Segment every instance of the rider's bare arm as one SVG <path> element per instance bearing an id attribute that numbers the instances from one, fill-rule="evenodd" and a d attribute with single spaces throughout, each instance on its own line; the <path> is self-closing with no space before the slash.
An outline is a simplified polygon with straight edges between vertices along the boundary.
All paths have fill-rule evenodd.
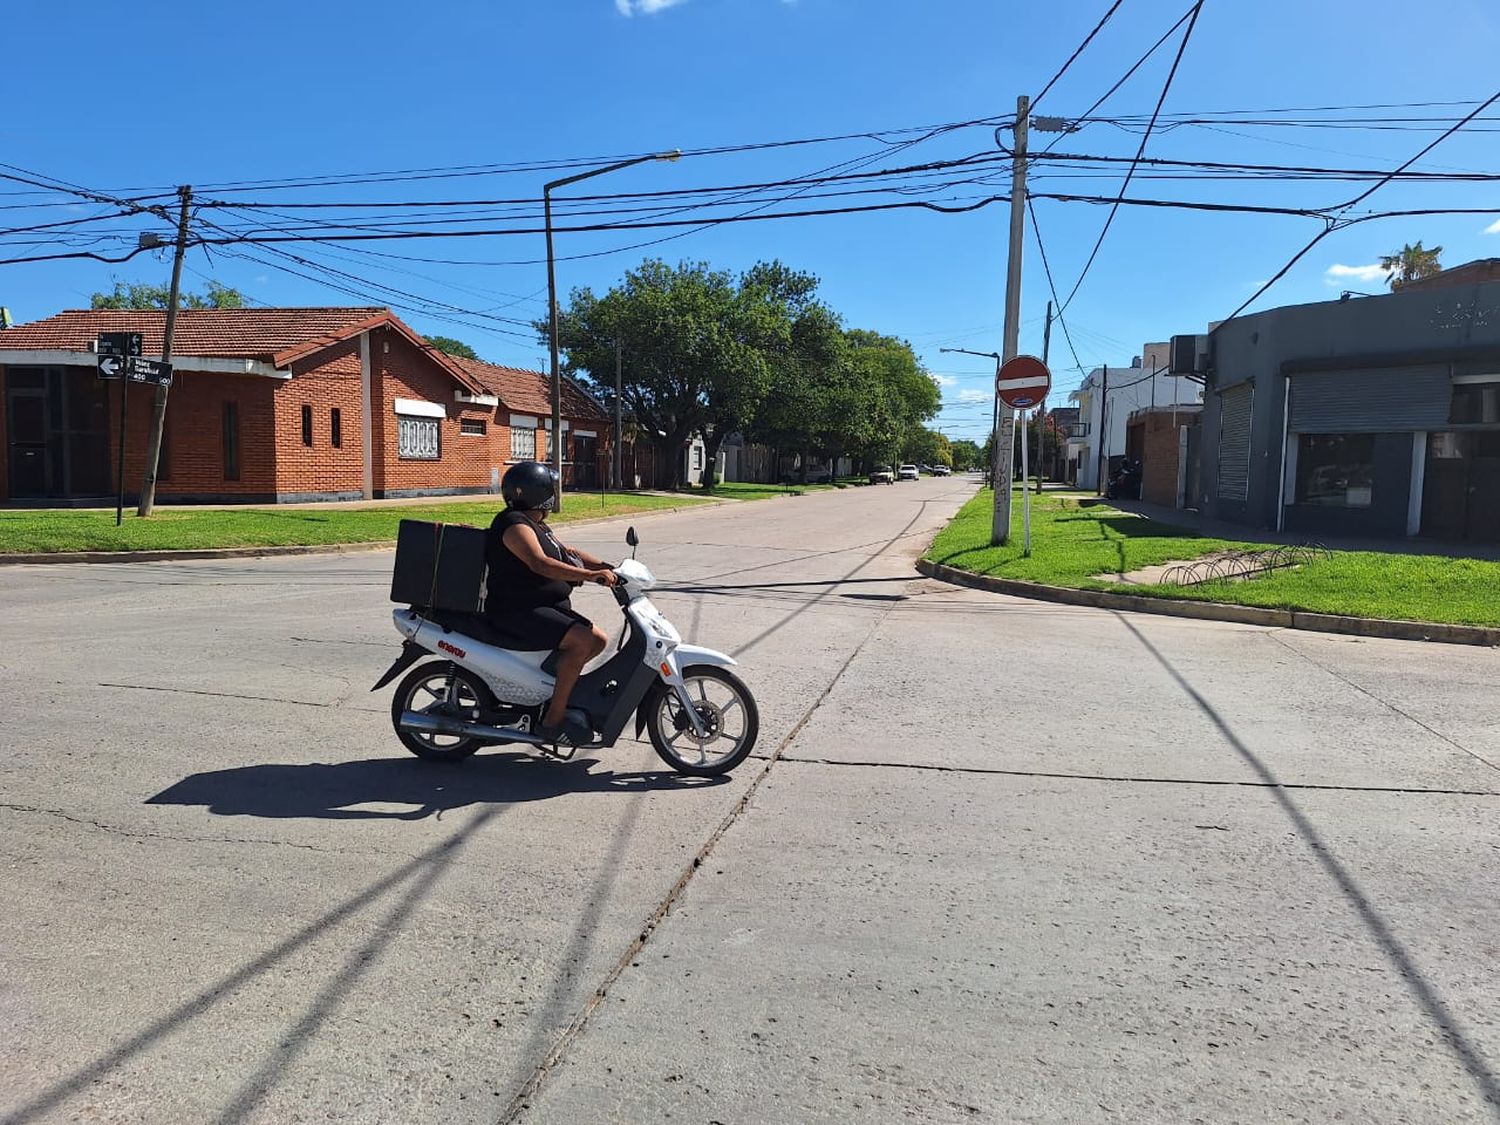
<path id="1" fill-rule="evenodd" d="M 612 569 L 612 564 L 598 558 L 590 553 L 579 548 L 563 544 L 564 549 L 579 558 L 587 569 L 596 571 Z"/>
<path id="2" fill-rule="evenodd" d="M 593 566 L 575 566 L 555 560 L 545 554 L 535 533 L 531 528 L 518 524 L 507 528 L 502 538 L 504 545 L 534 572 L 544 577 L 571 582 L 598 582 L 605 585 L 614 585 L 614 576 L 611 571 Z"/>

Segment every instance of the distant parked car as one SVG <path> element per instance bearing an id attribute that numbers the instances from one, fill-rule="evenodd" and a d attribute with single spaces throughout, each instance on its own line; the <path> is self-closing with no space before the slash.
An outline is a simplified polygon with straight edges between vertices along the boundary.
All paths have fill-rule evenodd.
<path id="1" fill-rule="evenodd" d="M 919 470 L 915 464 L 904 464 L 899 466 L 898 477 L 901 480 L 912 480 L 914 481 L 919 479 Z"/>
<path id="2" fill-rule="evenodd" d="M 933 467 L 932 472 L 934 476 L 947 476 L 951 474 L 951 470 L 948 466 L 939 464 Z"/>
<path id="3" fill-rule="evenodd" d="M 815 484 L 827 484 L 833 482 L 832 471 L 826 466 L 809 466 L 806 475 L 806 483 Z M 783 475 L 782 482 L 786 484 L 795 484 L 804 482 L 801 470 L 794 470 Z"/>
<path id="4" fill-rule="evenodd" d="M 895 481 L 895 476 L 889 466 L 878 466 L 869 473 L 869 484 L 893 484 Z"/>

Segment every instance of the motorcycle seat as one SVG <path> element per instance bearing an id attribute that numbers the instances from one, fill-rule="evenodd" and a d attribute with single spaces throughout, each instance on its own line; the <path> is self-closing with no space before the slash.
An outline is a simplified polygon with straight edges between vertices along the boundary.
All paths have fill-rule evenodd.
<path id="1" fill-rule="evenodd" d="M 538 646 L 533 642 L 500 627 L 480 615 L 455 611 L 432 609 L 425 613 L 426 618 L 446 630 L 459 632 L 479 642 L 514 651 L 546 651 L 546 646 Z"/>

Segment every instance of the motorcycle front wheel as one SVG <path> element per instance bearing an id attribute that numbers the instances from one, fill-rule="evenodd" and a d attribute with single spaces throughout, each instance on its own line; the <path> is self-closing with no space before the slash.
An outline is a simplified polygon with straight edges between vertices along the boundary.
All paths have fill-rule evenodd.
<path id="1" fill-rule="evenodd" d="M 412 753 L 426 760 L 449 762 L 461 760 L 475 753 L 484 744 L 479 740 L 468 736 L 435 734 L 402 729 L 400 722 L 404 711 L 473 722 L 490 697 L 488 688 L 472 674 L 447 662 L 429 662 L 414 669 L 403 679 L 393 695 L 391 710 L 393 727 L 402 744 Z"/>
<path id="2" fill-rule="evenodd" d="M 658 691 L 648 706 L 646 725 L 654 750 L 674 770 L 685 775 L 705 777 L 725 774 L 736 767 L 751 753 L 758 735 L 758 711 L 751 692 L 733 673 L 719 667 L 707 665 L 684 668 L 683 678 L 706 733 L 701 739 L 696 733 L 686 710 L 675 690 Z"/>

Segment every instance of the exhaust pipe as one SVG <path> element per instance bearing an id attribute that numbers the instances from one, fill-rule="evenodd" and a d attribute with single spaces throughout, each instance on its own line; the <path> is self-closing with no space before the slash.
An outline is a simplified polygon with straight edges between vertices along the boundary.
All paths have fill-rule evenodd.
<path id="1" fill-rule="evenodd" d="M 462 737 L 472 737 L 499 742 L 523 743 L 540 746 L 544 744 L 542 739 L 533 733 L 515 728 L 493 726 L 428 715 L 407 710 L 402 713 L 399 725 L 401 729 L 421 733 Z"/>

